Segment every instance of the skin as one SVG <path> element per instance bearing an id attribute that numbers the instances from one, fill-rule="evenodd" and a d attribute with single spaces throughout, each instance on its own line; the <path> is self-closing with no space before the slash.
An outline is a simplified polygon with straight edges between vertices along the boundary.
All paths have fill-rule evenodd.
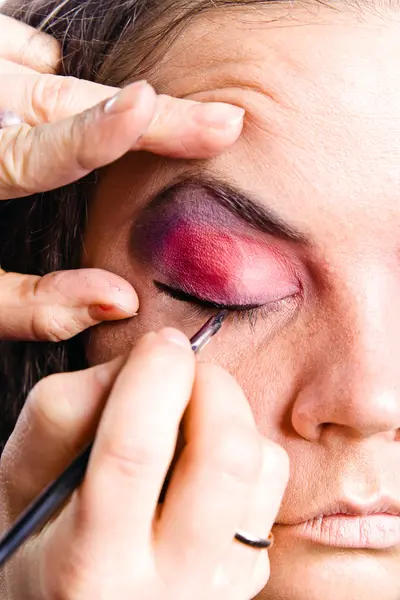
<path id="1" fill-rule="evenodd" d="M 395 299 L 399 296 L 400 173 L 398 168 L 400 148 L 399 113 L 400 76 L 398 61 L 400 30 L 397 15 L 354 15 L 321 7 L 318 12 L 297 10 L 294 22 L 268 7 L 242 13 L 241 20 L 222 13 L 195 20 L 185 34 L 178 39 L 149 78 L 163 92 L 188 99 L 231 102 L 246 109 L 244 132 L 233 148 L 215 158 L 199 162 L 163 159 L 144 154 L 126 157 L 105 171 L 92 205 L 82 265 L 110 270 L 134 284 L 142 306 L 139 319 L 94 328 L 88 341 L 88 354 L 93 365 L 118 355 L 146 331 L 167 324 L 192 334 L 205 317 L 198 309 L 155 292 L 148 269 L 128 245 L 132 227 L 149 199 L 178 175 L 199 170 L 215 174 L 255 195 L 308 238 L 308 243 L 285 243 L 285 249 L 298 261 L 303 295 L 260 318 L 252 329 L 242 320 L 231 320 L 204 353 L 204 358 L 227 368 L 244 389 L 261 433 L 286 448 L 291 460 L 291 477 L 274 529 L 276 544 L 270 552 L 271 578 L 258 600 L 373 600 L 398 600 L 400 593 L 400 548 L 377 552 L 331 549 L 295 539 L 287 524 L 345 493 L 361 502 L 380 490 L 400 497 L 400 444 L 400 376 L 398 366 L 399 315 Z"/>
<path id="2" fill-rule="evenodd" d="M 244 206 L 242 197 L 238 197 L 232 189 L 221 189 L 221 182 L 215 182 L 207 187 L 204 181 L 195 183 L 183 181 L 178 185 L 174 185 L 155 197 L 134 225 L 131 234 L 131 251 L 144 263 L 156 281 L 168 284 L 174 289 L 184 290 L 206 301 L 224 305 L 250 307 L 284 299 L 299 291 L 299 283 L 287 257 L 270 236 L 270 243 L 266 244 L 265 236 L 257 235 L 255 227 L 249 233 L 249 225 L 233 211 L 233 205 L 243 211 Z M 257 217 L 263 207 L 258 207 Z M 271 234 L 271 224 L 267 231 Z"/>
<path id="3" fill-rule="evenodd" d="M 159 97 L 150 86 L 139 82 L 122 91 L 113 113 L 104 112 L 106 101 L 116 96 L 120 89 L 56 75 L 61 55 L 59 44 L 49 36 L 4 15 L 0 14 L 0 106 L 6 110 L 0 110 L 0 201 L 53 189 L 81 177 L 94 169 L 114 161 L 130 150 L 144 149 L 170 156 L 206 158 L 231 145 L 240 134 L 242 123 L 237 107 L 178 100 L 165 95 Z M 138 303 L 137 295 L 131 285 L 114 274 L 95 270 L 54 273 L 40 277 L 6 272 L 0 268 L 0 296 L 3 309 L 0 315 L 0 339 L 50 341 L 64 340 L 103 320 L 125 319 L 137 313 Z"/>
<path id="4" fill-rule="evenodd" d="M 164 328 L 138 339 L 133 351 L 110 362 L 83 371 L 57 374 L 40 381 L 30 392 L 0 459 L 0 510 L 2 531 L 6 531 L 34 498 L 71 463 L 77 452 L 94 439 L 93 449 L 84 482 L 54 518 L 22 545 L 0 573 L 0 597 L 5 599 L 46 600 L 50 598 L 120 598 L 175 599 L 179 597 L 239 599 L 256 595 L 270 576 L 268 554 L 254 552 L 232 540 L 239 525 L 246 530 L 270 532 L 288 477 L 288 458 L 281 447 L 261 437 L 242 390 L 230 375 L 212 365 L 197 365 L 187 337 L 176 329 Z M 35 37 L 32 57 L 28 52 L 34 31 L 0 15 L 0 51 L 7 59 L 0 59 L 1 105 L 24 117 L 28 124 L 11 126 L 0 131 L 3 161 L 0 176 L 0 198 L 8 199 L 65 183 L 89 169 L 115 160 L 129 149 L 145 149 L 168 156 L 205 159 L 231 146 L 241 132 L 244 109 L 223 104 L 203 103 L 157 95 L 151 85 L 128 86 L 117 95 L 110 112 L 104 100 L 118 90 L 40 72 L 48 60 L 52 71 L 59 59 L 42 51 L 37 73 L 31 69 L 39 47 L 55 46 L 46 36 Z M 58 341 L 72 336 L 103 319 L 124 319 L 135 314 L 139 302 L 133 286 L 116 275 L 97 268 L 49 274 L 41 278 L 0 270 L 0 338 Z M 173 453 L 184 412 L 187 446 L 183 451 L 161 511 L 157 504 Z M 262 499 L 268 486 L 270 496 L 267 513 Z M 132 554 L 141 558 L 132 570 Z"/>

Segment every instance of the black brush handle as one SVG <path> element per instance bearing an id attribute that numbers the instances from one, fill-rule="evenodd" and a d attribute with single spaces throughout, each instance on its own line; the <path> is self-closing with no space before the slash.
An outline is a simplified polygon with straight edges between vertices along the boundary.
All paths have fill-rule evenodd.
<path id="1" fill-rule="evenodd" d="M 0 539 L 0 567 L 4 564 L 21 545 L 28 538 L 43 524 L 51 518 L 79 485 L 84 478 L 93 444 L 90 444 L 68 467 L 68 468 L 41 493 L 17 519 L 10 530 Z"/>
<path id="2" fill-rule="evenodd" d="M 0 539 L 0 568 L 21 545 L 42 525 L 51 518 L 80 484 L 84 478 L 93 444 L 92 442 L 65 470 L 62 474 L 47 487 L 28 507 L 18 518 L 8 531 Z M 228 314 L 228 310 L 222 310 L 208 320 L 205 324 L 191 339 L 192 350 L 196 353 L 200 351 L 211 338 L 217 333 Z"/>

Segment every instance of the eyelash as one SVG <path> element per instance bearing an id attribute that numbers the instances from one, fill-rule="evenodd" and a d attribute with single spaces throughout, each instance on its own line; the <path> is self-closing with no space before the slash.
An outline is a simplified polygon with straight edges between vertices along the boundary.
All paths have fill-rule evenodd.
<path id="1" fill-rule="evenodd" d="M 160 282 L 154 280 L 154 284 L 158 291 L 165 294 L 171 298 L 181 302 L 185 302 L 196 307 L 199 317 L 209 314 L 218 310 L 226 309 L 240 321 L 247 321 L 253 329 L 255 326 L 258 318 L 269 318 L 273 312 L 277 311 L 281 301 L 271 303 L 261 306 L 258 305 L 246 306 L 222 305 L 205 300 L 190 294 L 180 289 L 174 288 Z"/>

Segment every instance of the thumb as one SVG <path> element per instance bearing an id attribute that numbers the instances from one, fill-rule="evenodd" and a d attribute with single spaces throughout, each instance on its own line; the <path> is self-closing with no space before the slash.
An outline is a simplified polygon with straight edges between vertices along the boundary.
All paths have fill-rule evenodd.
<path id="1" fill-rule="evenodd" d="M 41 380 L 30 393 L 13 432 L 4 449 L 1 461 L 1 478 L 5 485 L 9 505 L 14 518 L 54 479 L 68 466 L 75 457 L 93 438 L 109 393 L 125 361 L 123 356 L 112 361 L 80 372 L 51 375 Z"/>
<path id="2" fill-rule="evenodd" d="M 71 338 L 87 328 L 106 320 L 118 320 L 133 316 L 138 308 L 138 297 L 130 284 L 117 275 L 98 269 L 85 269 L 55 272 L 42 277 L 3 272 L 0 268 L 0 339 L 16 340 L 59 341 Z"/>
<path id="3" fill-rule="evenodd" d="M 111 104 L 112 108 L 108 112 L 109 102 L 104 102 L 75 116 L 51 124 L 47 123 L 33 127 L 25 124 L 0 130 L 0 200 L 26 196 L 38 192 L 43 192 L 69 184 L 83 177 L 92 171 L 119 159 L 131 149 L 148 129 L 155 114 L 157 97 L 152 87 L 145 82 L 137 82 L 124 88 Z"/>

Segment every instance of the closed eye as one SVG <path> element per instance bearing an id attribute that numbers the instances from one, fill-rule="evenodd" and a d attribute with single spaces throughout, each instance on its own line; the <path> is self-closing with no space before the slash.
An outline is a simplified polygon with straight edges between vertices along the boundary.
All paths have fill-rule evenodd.
<path id="1" fill-rule="evenodd" d="M 235 312 L 254 310 L 255 309 L 260 308 L 260 305 L 227 305 L 213 302 L 188 293 L 180 289 L 174 288 L 160 282 L 154 281 L 155 287 L 161 292 L 179 301 L 191 303 L 212 309 L 223 309 Z"/>
<path id="2" fill-rule="evenodd" d="M 260 316 L 264 320 L 269 320 L 279 313 L 287 319 L 294 314 L 299 306 L 300 294 L 294 294 L 290 295 L 285 298 L 262 305 L 225 305 L 207 300 L 188 293 L 180 289 L 174 288 L 158 281 L 153 281 L 154 285 L 159 292 L 168 296 L 180 302 L 185 302 L 193 307 L 197 312 L 199 317 L 204 317 L 204 313 L 210 314 L 215 313 L 215 310 L 228 310 L 237 321 L 249 324 L 253 332 Z"/>

